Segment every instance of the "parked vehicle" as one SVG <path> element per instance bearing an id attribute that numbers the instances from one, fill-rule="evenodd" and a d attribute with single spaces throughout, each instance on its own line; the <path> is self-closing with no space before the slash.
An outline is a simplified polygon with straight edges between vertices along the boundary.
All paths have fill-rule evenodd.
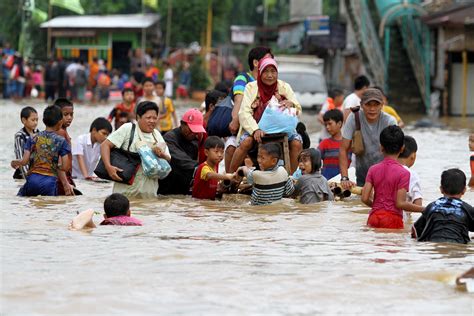
<path id="1" fill-rule="evenodd" d="M 279 79 L 288 82 L 292 87 L 296 95 L 297 100 L 299 101 L 303 109 L 320 110 L 328 95 L 327 90 L 326 82 L 322 72 L 323 61 L 313 56 L 305 56 L 296 55 L 292 56 L 275 56 L 278 64 Z"/>

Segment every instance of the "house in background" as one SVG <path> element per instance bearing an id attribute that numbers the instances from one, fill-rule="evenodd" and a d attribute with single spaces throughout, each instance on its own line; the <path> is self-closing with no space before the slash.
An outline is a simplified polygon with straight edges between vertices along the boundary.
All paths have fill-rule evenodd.
<path id="1" fill-rule="evenodd" d="M 136 50 L 156 49 L 160 45 L 161 37 L 161 31 L 159 25 L 160 16 L 155 14 L 130 14 L 126 15 L 110 15 L 100 16 L 96 15 L 86 16 L 59 16 L 41 24 L 42 29 L 51 29 L 52 45 L 51 51 L 55 53 L 55 57 L 75 58 L 90 62 L 95 57 L 106 60 L 108 69 L 116 68 L 125 73 L 129 73 L 131 53 Z"/>

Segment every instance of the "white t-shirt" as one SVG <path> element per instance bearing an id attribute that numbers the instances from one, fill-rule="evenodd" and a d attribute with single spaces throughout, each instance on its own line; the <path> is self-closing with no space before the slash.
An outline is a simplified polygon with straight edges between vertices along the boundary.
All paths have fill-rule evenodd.
<path id="1" fill-rule="evenodd" d="M 409 192 L 407 192 L 407 201 L 412 202 L 418 199 L 423 197 L 421 191 L 420 179 L 417 173 L 406 166 L 403 167 L 410 172 Z"/>
<path id="2" fill-rule="evenodd" d="M 77 158 L 78 155 L 82 155 L 88 172 L 88 176 L 93 176 L 95 168 L 99 160 L 100 156 L 100 144 L 97 142 L 92 145 L 91 134 L 89 133 L 78 136 L 72 143 L 72 153 L 73 157 L 72 162 L 72 176 L 80 179 L 84 179 L 84 177 L 79 166 Z"/>
<path id="3" fill-rule="evenodd" d="M 361 99 L 353 92 L 344 99 L 342 106 L 343 109 L 350 109 L 351 107 L 355 107 L 360 105 Z"/>
<path id="4" fill-rule="evenodd" d="M 141 102 L 148 101 L 153 102 L 157 105 L 161 112 L 162 104 L 162 99 L 154 94 L 151 99 L 146 98 L 143 96 L 138 99 L 136 103 L 135 112 L 138 107 L 138 106 Z"/>
<path id="5" fill-rule="evenodd" d="M 165 96 L 171 98 L 173 97 L 173 70 L 170 68 L 169 68 L 165 70 L 164 75 L 164 80 L 166 84 L 165 92 Z"/>

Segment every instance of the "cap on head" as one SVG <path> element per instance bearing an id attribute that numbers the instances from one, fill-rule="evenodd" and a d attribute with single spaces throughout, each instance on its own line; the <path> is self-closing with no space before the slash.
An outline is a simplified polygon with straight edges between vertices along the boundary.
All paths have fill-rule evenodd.
<path id="1" fill-rule="evenodd" d="M 384 102 L 383 99 L 383 95 L 381 91 L 378 89 L 373 88 L 369 88 L 362 94 L 361 101 L 361 105 L 364 105 L 372 101 L 375 101 L 381 104 L 385 103 Z"/>
<path id="2" fill-rule="evenodd" d="M 201 112 L 197 109 L 195 108 L 191 108 L 193 109 L 189 109 L 183 116 L 181 120 L 187 124 L 193 133 L 206 133 L 206 132 L 203 126 L 203 116 Z"/>

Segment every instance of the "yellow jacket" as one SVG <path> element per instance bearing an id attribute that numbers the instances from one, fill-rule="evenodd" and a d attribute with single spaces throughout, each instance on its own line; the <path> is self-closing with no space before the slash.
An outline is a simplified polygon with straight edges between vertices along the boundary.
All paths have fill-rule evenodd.
<path id="1" fill-rule="evenodd" d="M 245 88 L 243 97 L 241 105 L 239 112 L 239 117 L 240 129 L 237 138 L 238 142 L 244 130 L 251 135 L 257 130 L 259 129 L 258 125 L 253 116 L 253 110 L 252 105 L 258 95 L 258 90 L 257 81 L 254 81 L 247 84 Z M 297 111 L 298 115 L 301 114 L 302 110 L 301 106 L 297 100 L 293 91 L 290 85 L 284 81 L 278 80 L 278 93 L 293 102 Z"/>

